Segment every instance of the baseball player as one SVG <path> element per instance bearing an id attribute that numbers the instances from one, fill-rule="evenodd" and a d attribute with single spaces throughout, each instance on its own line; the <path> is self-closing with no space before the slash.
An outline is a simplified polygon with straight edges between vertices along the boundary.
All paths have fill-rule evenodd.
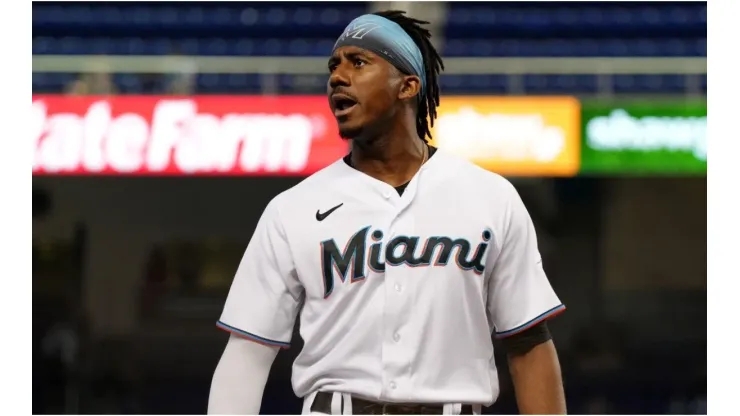
<path id="1" fill-rule="evenodd" d="M 497 399 L 499 388 L 491 334 L 504 339 L 519 408 L 522 413 L 561 414 L 566 410 L 558 360 L 545 320 L 565 310 L 544 274 L 532 220 L 515 189 L 506 179 L 426 143 L 439 101 L 438 77 L 443 65 L 422 22 L 395 10 L 364 15 L 352 21 L 337 41 L 328 63 L 328 99 L 343 138 L 352 141 L 351 153 L 274 198 L 265 208 L 237 271 L 217 326 L 232 333 L 213 377 L 208 412 L 214 414 L 257 414 L 272 361 L 280 348 L 289 348 L 295 320 L 300 313 L 300 333 L 305 345 L 293 365 L 292 383 L 296 395 L 304 399 L 302 414 L 477 414 Z"/>

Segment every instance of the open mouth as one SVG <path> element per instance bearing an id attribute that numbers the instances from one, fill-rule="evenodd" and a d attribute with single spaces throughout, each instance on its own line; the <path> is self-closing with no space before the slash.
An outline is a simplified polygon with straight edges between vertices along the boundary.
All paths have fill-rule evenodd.
<path id="1" fill-rule="evenodd" d="M 332 98 L 334 106 L 334 113 L 335 117 L 345 116 L 348 114 L 356 107 L 357 103 L 355 100 L 347 96 L 339 94 L 335 94 Z"/>

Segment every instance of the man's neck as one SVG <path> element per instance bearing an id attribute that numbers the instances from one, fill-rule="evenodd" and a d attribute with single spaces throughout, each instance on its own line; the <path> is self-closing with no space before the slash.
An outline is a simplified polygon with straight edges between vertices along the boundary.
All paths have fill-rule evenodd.
<path id="1" fill-rule="evenodd" d="M 372 177 L 395 187 L 402 185 L 410 181 L 422 165 L 427 154 L 427 149 L 425 143 L 419 139 L 414 130 L 413 134 L 406 134 L 402 136 L 384 135 L 375 140 L 369 145 L 363 145 L 353 142 L 351 158 L 352 167 Z"/>

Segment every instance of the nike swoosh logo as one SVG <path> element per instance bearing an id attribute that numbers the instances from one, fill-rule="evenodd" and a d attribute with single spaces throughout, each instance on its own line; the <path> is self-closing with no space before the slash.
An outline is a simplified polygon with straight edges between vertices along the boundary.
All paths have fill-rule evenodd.
<path id="1" fill-rule="evenodd" d="M 322 213 L 318 210 L 317 209 L 316 216 L 316 220 L 318 221 L 322 221 L 326 218 L 332 213 L 343 205 L 343 203 L 340 203 L 340 204 L 334 207 L 323 213 Z"/>

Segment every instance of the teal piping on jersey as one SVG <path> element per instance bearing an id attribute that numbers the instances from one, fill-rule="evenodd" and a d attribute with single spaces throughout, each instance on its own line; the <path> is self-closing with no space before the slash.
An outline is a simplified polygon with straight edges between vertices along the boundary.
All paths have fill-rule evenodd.
<path id="1" fill-rule="evenodd" d="M 269 339 L 261 337 L 251 333 L 239 329 L 231 326 L 224 323 L 219 320 L 216 324 L 217 327 L 223 330 L 246 339 L 256 342 L 263 345 L 282 348 L 286 349 L 290 347 L 290 343 L 282 342 Z"/>
<path id="2" fill-rule="evenodd" d="M 566 309 L 565 305 L 561 304 L 541 314 L 533 319 L 529 321 L 524 324 L 512 329 L 505 331 L 495 333 L 496 338 L 505 338 L 516 334 L 524 331 L 532 327 L 545 320 L 553 317 L 562 312 Z"/>

